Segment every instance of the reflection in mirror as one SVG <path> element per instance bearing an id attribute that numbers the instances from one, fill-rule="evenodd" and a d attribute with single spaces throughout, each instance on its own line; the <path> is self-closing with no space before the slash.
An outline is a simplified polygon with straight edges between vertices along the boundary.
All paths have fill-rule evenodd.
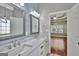
<path id="1" fill-rule="evenodd" d="M 0 40 L 12 39 L 11 38 L 19 37 L 19 36 L 24 36 L 25 35 L 25 32 L 24 32 L 24 25 L 26 24 L 24 23 L 24 10 L 21 9 L 22 9 L 16 6 L 14 4 L 11 3 L 2 3 L 2 4 L 0 4 Z M 6 16 L 6 20 L 4 19 L 4 16 Z M 7 6 L 9 6 L 7 7 Z M 8 21 L 6 22 L 6 21 Z M 9 7 L 9 8 L 8 8 Z"/>
<path id="2" fill-rule="evenodd" d="M 39 33 L 39 28 L 40 30 L 39 25 L 39 18 L 36 17 L 32 15 L 30 15 L 30 24 L 31 24 L 30 28 L 31 32 L 30 30 L 31 34 Z"/>

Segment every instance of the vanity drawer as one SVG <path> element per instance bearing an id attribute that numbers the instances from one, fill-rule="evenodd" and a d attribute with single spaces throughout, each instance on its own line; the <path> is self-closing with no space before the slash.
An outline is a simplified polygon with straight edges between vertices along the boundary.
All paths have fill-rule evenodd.
<path id="1" fill-rule="evenodd" d="M 40 56 L 46 56 L 48 52 L 49 48 L 49 45 L 47 41 L 44 41 L 40 46 Z"/>
<path id="2" fill-rule="evenodd" d="M 40 56 L 40 50 L 37 46 L 37 48 L 32 51 L 32 53 L 28 56 Z"/>

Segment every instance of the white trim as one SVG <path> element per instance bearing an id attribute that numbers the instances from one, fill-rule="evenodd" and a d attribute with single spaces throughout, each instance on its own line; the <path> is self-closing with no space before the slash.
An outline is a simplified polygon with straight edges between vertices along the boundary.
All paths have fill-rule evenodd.
<path id="1" fill-rule="evenodd" d="M 49 16 L 60 13 L 66 13 L 70 10 L 63 10 L 61 11 L 60 11 L 49 13 Z"/>
<path id="2" fill-rule="evenodd" d="M 51 51 L 50 52 L 51 49 L 51 43 L 50 32 L 50 17 L 48 13 L 49 20 L 48 18 L 49 22 L 49 54 Z"/>

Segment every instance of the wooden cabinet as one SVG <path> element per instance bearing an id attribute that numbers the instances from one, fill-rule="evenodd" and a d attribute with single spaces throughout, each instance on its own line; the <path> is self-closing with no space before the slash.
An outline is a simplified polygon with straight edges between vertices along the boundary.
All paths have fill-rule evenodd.
<path id="1" fill-rule="evenodd" d="M 51 36 L 51 44 L 52 42 L 51 49 L 51 53 L 60 55 L 65 56 L 67 55 L 67 37 L 65 36 Z"/>

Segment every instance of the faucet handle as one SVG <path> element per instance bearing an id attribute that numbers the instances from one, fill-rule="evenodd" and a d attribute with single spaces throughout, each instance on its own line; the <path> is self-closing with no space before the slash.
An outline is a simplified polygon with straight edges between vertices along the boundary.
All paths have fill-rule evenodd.
<path id="1" fill-rule="evenodd" d="M 13 42 L 12 40 L 13 47 L 16 47 L 16 40 L 14 40 Z"/>

